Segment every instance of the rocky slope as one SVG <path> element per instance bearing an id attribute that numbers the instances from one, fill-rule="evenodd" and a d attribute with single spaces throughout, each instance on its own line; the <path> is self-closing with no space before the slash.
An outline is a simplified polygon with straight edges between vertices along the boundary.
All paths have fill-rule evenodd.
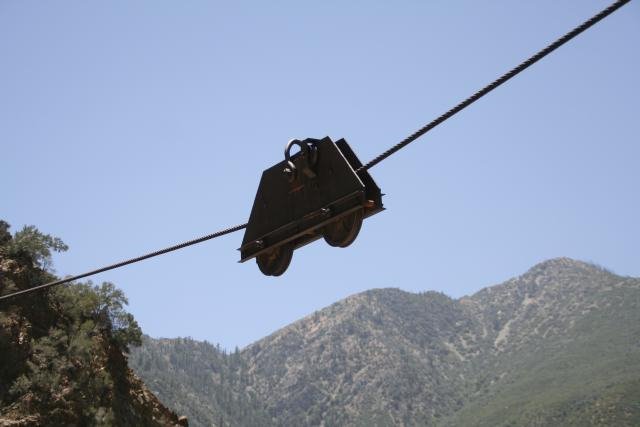
<path id="1" fill-rule="evenodd" d="M 468 403 L 451 420 L 451 425 L 472 423 L 476 425 L 505 425 L 524 422 L 541 425 L 565 424 L 582 425 L 637 425 L 640 420 L 640 345 L 640 280 L 616 275 L 596 266 L 563 258 L 539 264 L 523 275 L 498 286 L 488 288 L 461 302 L 469 305 L 487 329 L 482 356 L 478 361 L 485 375 L 478 375 L 478 392 L 471 395 Z"/>
<path id="2" fill-rule="evenodd" d="M 536 265 L 523 275 L 458 300 L 433 292 L 413 294 L 394 289 L 372 290 L 340 301 L 268 336 L 234 355 L 224 355 L 214 348 L 198 348 L 210 358 L 236 358 L 233 366 L 229 361 L 216 365 L 227 381 L 203 367 L 199 371 L 207 388 L 236 397 L 234 413 L 242 412 L 243 405 L 268 417 L 270 424 L 287 426 L 392 425 L 635 425 L 640 424 L 640 324 L 640 280 L 618 276 L 596 266 L 562 257 Z M 150 340 L 133 358 L 135 368 L 154 390 L 166 387 L 168 377 L 163 370 L 144 369 L 145 360 L 157 356 L 157 342 Z M 222 404 L 208 405 L 214 398 L 199 385 L 189 386 L 188 394 L 200 398 L 199 411 L 214 413 L 217 425 L 247 425 Z M 188 377 L 186 370 L 170 360 L 176 344 L 164 340 L 162 357 L 172 370 Z M 169 405 L 182 405 L 181 394 L 162 396 Z M 192 354 L 199 361 L 204 356 Z M 200 417 L 191 420 L 197 425 Z"/>
<path id="3" fill-rule="evenodd" d="M 133 317 L 123 309 L 127 298 L 110 283 L 95 287 L 90 284 L 75 284 L 0 302 L 0 426 L 120 425 L 125 426 L 174 426 L 187 424 L 160 402 L 128 368 L 126 354 L 129 345 L 139 344 L 141 332 Z M 57 279 L 46 268 L 50 261 L 50 251 L 66 249 L 60 240 L 42 234 L 30 226 L 12 236 L 7 223 L 0 221 L 0 296 Z"/>
<path id="4" fill-rule="evenodd" d="M 457 340 L 467 334 L 478 333 L 478 326 L 469 320 L 464 307 L 442 294 L 430 293 L 415 295 L 392 289 L 384 289 L 356 295 L 318 312 L 250 346 L 242 354 L 250 368 L 248 373 L 254 380 L 251 386 L 259 396 L 264 396 L 268 410 L 278 421 L 286 425 L 341 425 L 350 424 L 373 425 L 425 424 L 461 407 L 467 380 L 462 373 L 462 361 L 455 351 Z"/>

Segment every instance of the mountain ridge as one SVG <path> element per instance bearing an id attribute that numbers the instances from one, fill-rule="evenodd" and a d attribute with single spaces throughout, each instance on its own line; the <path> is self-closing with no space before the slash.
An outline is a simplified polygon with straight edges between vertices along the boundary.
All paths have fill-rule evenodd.
<path id="1" fill-rule="evenodd" d="M 457 299 L 435 291 L 413 293 L 394 288 L 380 288 L 354 294 L 298 320 L 234 353 L 236 368 L 226 371 L 232 395 L 251 403 L 271 425 L 499 425 L 537 423 L 557 424 L 571 419 L 588 423 L 601 412 L 598 405 L 619 404 L 616 421 L 623 424 L 640 419 L 640 409 L 627 401 L 627 396 L 640 396 L 640 344 L 635 337 L 640 335 L 640 279 L 618 276 L 596 265 L 563 257 L 540 262 L 517 277 Z M 216 425 L 244 425 L 218 405 Z M 148 340 L 133 364 L 153 355 L 153 342 Z M 141 377 L 151 380 L 150 371 L 140 370 Z M 164 381 L 162 374 L 154 373 L 156 383 Z M 158 394 L 165 401 L 172 404 L 172 397 Z M 163 350 L 171 353 L 170 345 Z"/>

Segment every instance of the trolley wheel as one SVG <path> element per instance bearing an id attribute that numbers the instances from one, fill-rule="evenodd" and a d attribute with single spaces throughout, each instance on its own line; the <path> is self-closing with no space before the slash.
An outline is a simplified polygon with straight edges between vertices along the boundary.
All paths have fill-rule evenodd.
<path id="1" fill-rule="evenodd" d="M 362 225 L 363 219 L 363 209 L 358 210 L 353 212 L 340 218 L 324 227 L 323 231 L 324 239 L 330 246 L 337 247 L 347 247 L 355 240 L 358 235 Z"/>
<path id="2" fill-rule="evenodd" d="M 293 253 L 293 249 L 292 245 L 287 243 L 279 246 L 257 256 L 256 261 L 261 272 L 268 276 L 280 276 L 286 271 L 291 261 Z"/>

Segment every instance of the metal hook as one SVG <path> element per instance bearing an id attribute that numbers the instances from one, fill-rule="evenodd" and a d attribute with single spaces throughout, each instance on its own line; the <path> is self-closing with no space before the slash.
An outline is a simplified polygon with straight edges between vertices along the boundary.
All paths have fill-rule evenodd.
<path id="1" fill-rule="evenodd" d="M 287 167 L 283 170 L 288 176 L 290 181 L 294 180 L 297 173 L 297 169 L 292 160 L 291 161 L 291 156 L 290 151 L 294 144 L 300 147 L 303 157 L 308 158 L 310 150 L 309 146 L 297 139 L 291 139 L 287 144 L 284 151 L 285 157 L 287 163 Z"/>
<path id="2" fill-rule="evenodd" d="M 304 156 L 308 158 L 308 157 L 310 153 L 310 149 L 309 145 L 297 139 L 291 139 L 287 144 L 285 148 L 285 159 L 288 163 L 292 163 L 291 160 L 291 156 L 290 151 L 293 146 L 294 145 L 298 145 L 300 148 L 303 155 Z"/>

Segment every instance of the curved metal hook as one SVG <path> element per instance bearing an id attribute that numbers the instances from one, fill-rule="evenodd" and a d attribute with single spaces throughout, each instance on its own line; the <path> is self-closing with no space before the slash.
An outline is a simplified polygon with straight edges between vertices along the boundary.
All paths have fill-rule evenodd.
<path id="1" fill-rule="evenodd" d="M 287 144 L 284 151 L 285 157 L 287 164 L 287 168 L 284 169 L 284 172 L 288 175 L 290 180 L 295 179 L 297 169 L 295 165 L 291 159 L 290 151 L 293 145 L 298 145 L 305 158 L 309 158 L 310 151 L 310 147 L 305 143 L 297 139 L 291 139 Z"/>
<path id="2" fill-rule="evenodd" d="M 284 155 L 285 153 L 285 160 L 286 160 L 288 164 L 292 164 L 290 151 L 293 146 L 294 145 L 298 145 L 303 153 L 303 156 L 308 156 L 310 152 L 310 148 L 309 145 L 297 139 L 292 139 L 286 144 Z"/>

